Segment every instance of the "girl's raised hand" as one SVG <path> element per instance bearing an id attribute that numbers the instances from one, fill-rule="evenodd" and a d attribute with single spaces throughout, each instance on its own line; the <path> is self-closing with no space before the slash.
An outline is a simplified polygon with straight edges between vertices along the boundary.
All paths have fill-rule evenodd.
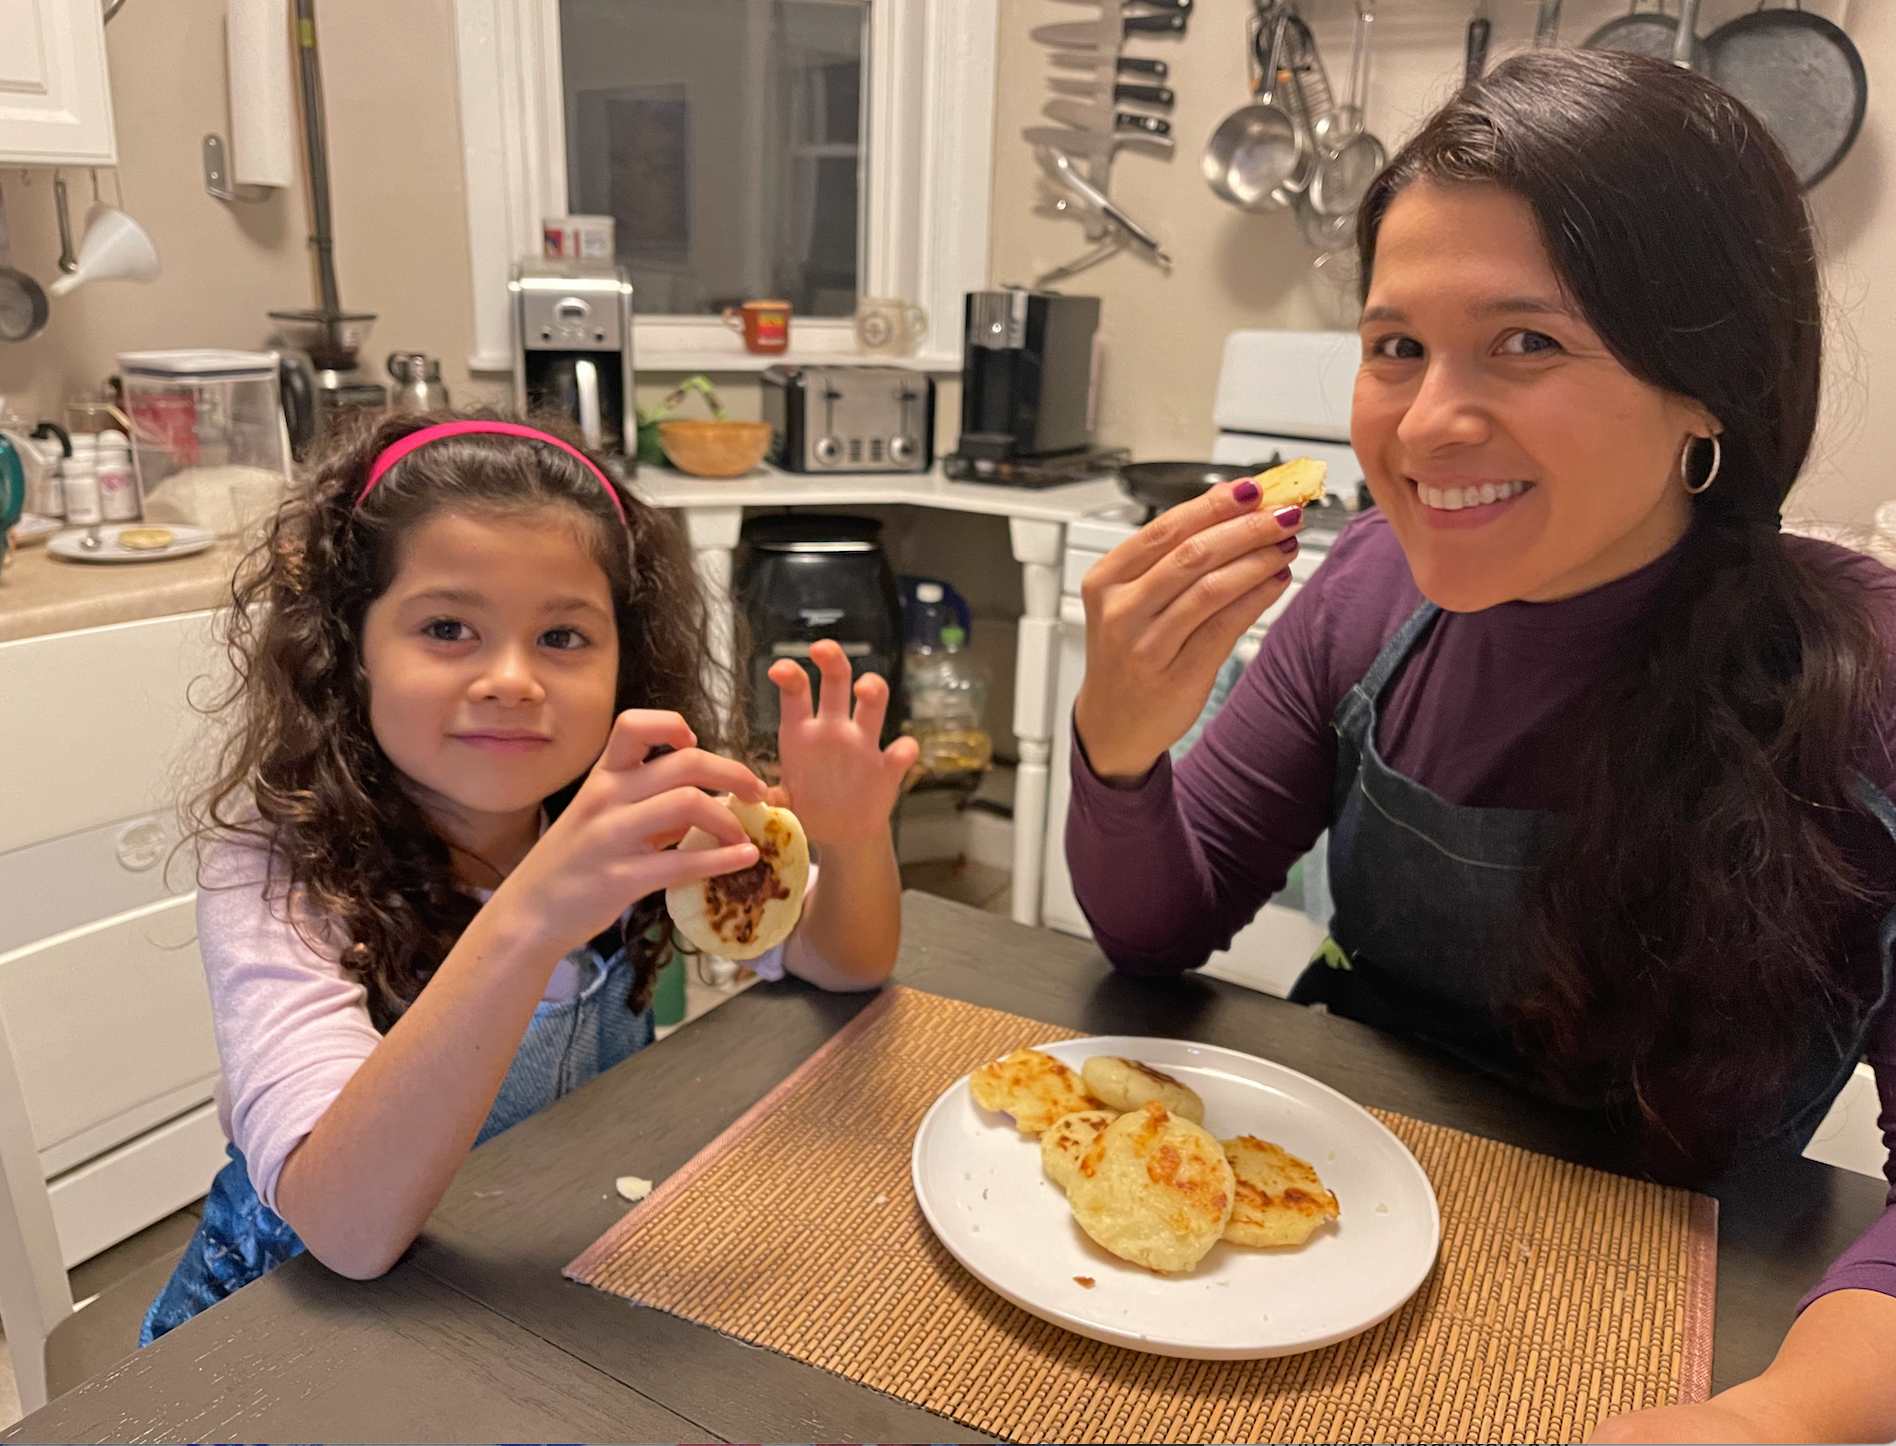
<path id="1" fill-rule="evenodd" d="M 798 816 L 810 841 L 816 844 L 845 844 L 871 838 L 887 827 L 904 778 L 918 757 L 918 745 L 912 738 L 899 738 L 883 749 L 879 741 L 890 698 L 888 682 L 876 674 L 865 674 L 851 687 L 850 664 L 840 645 L 828 639 L 813 644 L 810 655 L 821 676 L 820 696 L 813 703 L 809 678 L 793 660 L 778 660 L 767 674 L 780 692 L 779 755 L 787 804 Z"/>
<path id="2" fill-rule="evenodd" d="M 602 755 L 572 801 L 495 893 L 493 904 L 512 912 L 537 944 L 562 956 L 609 926 L 636 900 L 675 884 L 738 871 L 756 863 L 757 851 L 732 813 L 706 789 L 752 801 L 762 800 L 766 786 L 742 763 L 700 750 L 688 723 L 676 712 L 630 709 L 618 716 Z M 718 847 L 686 853 L 673 848 L 694 825 L 716 838 Z M 654 758 L 651 750 L 663 746 L 674 750 Z"/>

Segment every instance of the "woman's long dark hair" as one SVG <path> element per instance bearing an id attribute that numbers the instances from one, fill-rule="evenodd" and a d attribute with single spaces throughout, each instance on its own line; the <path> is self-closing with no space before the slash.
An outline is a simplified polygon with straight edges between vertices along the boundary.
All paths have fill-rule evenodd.
<path id="1" fill-rule="evenodd" d="M 1525 944 L 1536 984 L 1518 1004 L 1521 1045 L 1559 1079 L 1622 1080 L 1635 1096 L 1656 1167 L 1684 1172 L 1714 1168 L 1779 1118 L 1791 1085 L 1829 1021 L 1876 998 L 1881 980 L 1853 975 L 1845 947 L 1871 893 L 1846 850 L 1863 822 L 1849 791 L 1874 721 L 1886 653 L 1861 590 L 1788 545 L 1777 527 L 1781 505 L 1806 460 L 1819 412 L 1823 323 L 1814 235 L 1793 172 L 1757 117 L 1708 80 L 1658 62 L 1607 52 L 1547 49 L 1513 57 L 1444 106 L 1389 164 L 1360 210 L 1358 241 L 1366 297 L 1380 228 L 1392 202 L 1411 183 L 1494 184 L 1526 202 L 1565 290 L 1627 371 L 1649 384 L 1701 404 L 1722 426 L 1722 470 L 1701 496 L 1670 587 L 1578 724 L 1570 825 L 1531 897 Z M 1694 448 L 1692 479 L 1705 477 L 1710 447 Z"/>
<path id="2" fill-rule="evenodd" d="M 188 811 L 199 844 L 246 837 L 269 852 L 271 894 L 296 900 L 290 919 L 338 941 L 343 969 L 366 985 L 371 1017 L 384 1030 L 411 1003 L 471 920 L 479 905 L 460 885 L 449 849 L 404 787 L 373 735 L 361 648 L 365 613 L 396 576 L 402 541 L 421 520 L 445 506 L 502 518 L 550 515 L 571 525 L 609 581 L 620 647 L 616 706 L 677 710 L 706 749 L 718 749 L 727 733 L 715 699 L 705 602 L 680 531 L 668 518 L 619 488 L 625 523 L 593 474 L 564 452 L 540 442 L 489 433 L 430 442 L 395 465 L 360 507 L 355 504 L 375 457 L 409 433 L 436 422 L 495 413 L 376 418 L 338 439 L 307 485 L 293 492 L 236 573 L 225 641 L 236 675 L 230 690 L 207 711 L 232 717 L 214 781 Z M 672 943 L 661 894 L 638 902 L 624 933 L 636 970 L 630 1005 L 642 1010 Z M 535 417 L 534 424 L 579 445 L 561 422 Z M 554 813 L 571 796 L 571 786 L 548 803 Z"/>

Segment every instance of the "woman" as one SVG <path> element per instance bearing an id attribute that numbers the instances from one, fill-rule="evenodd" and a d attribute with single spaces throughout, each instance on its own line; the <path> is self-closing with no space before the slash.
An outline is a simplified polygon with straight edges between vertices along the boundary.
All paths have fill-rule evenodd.
<path id="1" fill-rule="evenodd" d="M 1292 996 L 1428 1042 L 1562 1102 L 1604 1109 L 1665 1178 L 1706 1178 L 1747 1150 L 1799 1150 L 1864 1052 L 1878 1067 L 1886 1129 L 1896 1120 L 1896 1026 L 1882 1009 L 1896 929 L 1891 697 L 1883 690 L 1896 628 L 1896 576 L 1867 558 L 1780 532 L 1778 512 L 1806 457 L 1818 413 L 1822 323 L 1814 241 L 1793 176 L 1760 123 L 1710 82 L 1671 67 L 1611 53 L 1544 51 L 1513 58 L 1444 107 L 1390 164 L 1364 203 L 1359 228 L 1364 307 L 1351 439 L 1379 509 L 1349 529 L 1175 773 L 1166 751 L 1191 726 L 1230 647 L 1285 588 L 1298 517 L 1259 513 L 1244 482 L 1168 512 L 1100 562 L 1086 581 L 1088 670 L 1075 710 L 1074 799 L 1066 842 L 1076 893 L 1117 966 L 1151 974 L 1197 967 L 1251 917 L 1328 827 L 1334 940 Z M 1707 1403 L 1605 1422 L 1602 1435 L 1644 1439 L 1890 1439 L 1896 1418 L 1896 1213 L 1889 1214 L 1813 1290 L 1771 1369 Z"/>

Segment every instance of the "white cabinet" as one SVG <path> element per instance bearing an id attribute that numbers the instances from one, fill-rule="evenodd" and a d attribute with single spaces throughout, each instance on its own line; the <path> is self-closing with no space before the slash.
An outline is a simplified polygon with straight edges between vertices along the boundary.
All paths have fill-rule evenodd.
<path id="1" fill-rule="evenodd" d="M 0 164 L 113 165 L 117 162 L 101 0 L 5 0 L 0 5 Z"/>
<path id="2" fill-rule="evenodd" d="M 0 754 L 8 768 L 0 818 L 0 1020 L 20 1091 L 0 1107 L 22 1111 L 50 1194 L 64 1264 L 86 1258 L 201 1196 L 222 1159 L 223 1139 L 211 1101 L 218 1063 L 195 932 L 193 859 L 171 850 L 178 837 L 177 800 L 195 777 L 209 733 L 189 702 L 210 692 L 224 665 L 205 612 L 0 643 Z"/>

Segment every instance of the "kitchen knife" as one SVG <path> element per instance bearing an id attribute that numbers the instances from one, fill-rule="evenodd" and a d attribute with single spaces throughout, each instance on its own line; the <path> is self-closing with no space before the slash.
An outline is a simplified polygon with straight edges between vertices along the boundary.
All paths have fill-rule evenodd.
<path id="1" fill-rule="evenodd" d="M 1057 99 L 1048 103 L 1043 109 L 1050 118 L 1077 129 L 1102 134 L 1137 131 L 1157 136 L 1170 136 L 1172 128 L 1170 122 L 1159 117 L 1116 110 L 1109 105 Z"/>
<path id="2" fill-rule="evenodd" d="M 1115 102 L 1145 104 L 1169 109 L 1175 102 L 1175 93 L 1171 87 L 1127 82 L 1119 82 L 1112 87 L 1112 97 Z M 1054 78 L 1048 83 L 1055 93 L 1089 99 L 1098 99 L 1101 87 L 1097 81 Z"/>
<path id="3" fill-rule="evenodd" d="M 1155 81 L 1163 81 L 1169 76 L 1169 66 L 1162 60 L 1136 56 L 1111 54 L 1088 50 L 1057 50 L 1050 53 L 1050 61 L 1057 66 L 1070 69 L 1113 69 L 1122 75 L 1148 77 Z"/>
<path id="4" fill-rule="evenodd" d="M 1176 144 L 1170 134 L 1155 134 L 1140 130 L 1116 130 L 1109 134 L 1059 127 L 1035 126 L 1025 128 L 1021 135 L 1029 144 L 1052 146 L 1077 159 L 1108 160 L 1123 146 L 1150 146 L 1172 151 Z"/>
<path id="5" fill-rule="evenodd" d="M 1039 26 L 1030 33 L 1036 42 L 1055 48 L 1070 48 L 1097 51 L 1114 51 L 1125 40 L 1144 33 L 1182 34 L 1188 25 L 1185 12 L 1122 15 L 1115 7 L 1102 10 L 1098 21 L 1064 22 Z"/>

